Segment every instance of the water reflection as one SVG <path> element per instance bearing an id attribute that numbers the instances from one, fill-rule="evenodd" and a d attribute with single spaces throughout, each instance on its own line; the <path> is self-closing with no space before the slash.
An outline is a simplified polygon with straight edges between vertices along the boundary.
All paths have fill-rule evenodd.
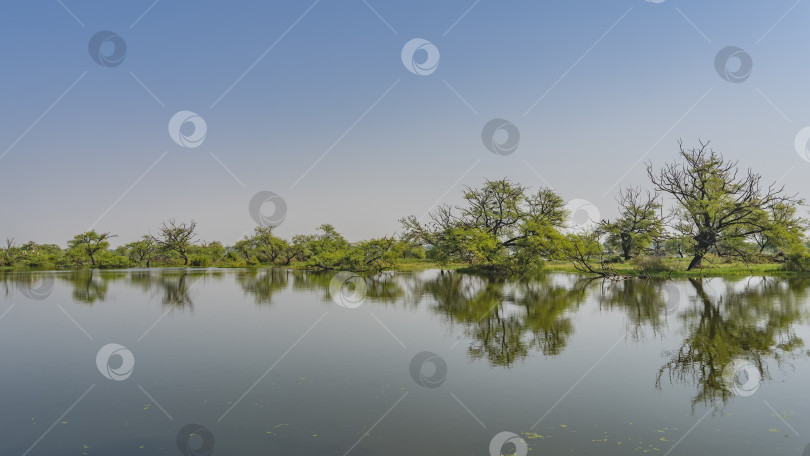
<path id="1" fill-rule="evenodd" d="M 425 284 L 424 291 L 433 298 L 435 311 L 447 316 L 451 322 L 465 325 L 465 334 L 472 340 L 467 352 L 472 358 L 485 359 L 495 366 L 510 366 L 517 361 L 527 357 L 532 350 L 537 350 L 544 355 L 551 356 L 559 355 L 565 348 L 574 328 L 569 314 L 583 301 L 585 294 L 582 285 L 588 282 L 582 279 L 570 283 L 558 280 L 559 276 L 546 276 L 530 281 L 510 282 L 506 280 L 459 274 L 443 274 Z"/>
<path id="2" fill-rule="evenodd" d="M 410 310 L 422 307 L 441 317 L 447 326 L 465 334 L 468 357 L 487 361 L 492 366 L 509 368 L 534 355 L 553 357 L 563 354 L 576 330 L 574 317 L 583 304 L 595 304 L 602 313 L 621 313 L 625 322 L 628 341 L 638 344 L 646 343 L 649 338 L 675 340 L 674 349 L 663 352 L 663 363 L 655 377 L 656 386 L 663 390 L 675 384 L 688 384 L 696 389 L 691 405 L 725 402 L 735 394 L 722 373 L 732 363 L 749 362 L 767 382 L 770 361 L 780 366 L 785 359 L 802 356 L 803 341 L 796 335 L 796 327 L 805 320 L 810 281 L 799 279 L 758 278 L 741 281 L 705 280 L 696 279 L 679 281 L 653 280 L 602 281 L 573 275 L 552 274 L 515 281 L 458 273 L 428 271 L 417 273 L 387 273 L 366 277 L 366 302 Z M 272 306 L 284 293 L 315 294 L 324 302 L 330 302 L 329 289 L 333 274 L 280 269 L 220 270 L 180 269 L 119 271 L 81 271 L 66 273 L 40 273 L 0 272 L 0 292 L 10 297 L 19 292 L 31 299 L 46 300 L 55 281 L 69 285 L 73 301 L 90 305 L 109 299 L 110 284 L 119 282 L 160 300 L 163 306 L 180 310 L 194 308 L 194 289 L 207 281 L 225 281 L 233 277 L 243 293 L 260 306 Z"/>
<path id="3" fill-rule="evenodd" d="M 739 285 L 727 284 L 722 290 L 712 291 L 701 280 L 693 279 L 688 281 L 696 291 L 695 303 L 684 310 L 679 316 L 684 329 L 683 342 L 678 349 L 664 354 L 668 359 L 657 375 L 657 386 L 661 387 L 663 379 L 694 384 L 698 390 L 693 399 L 693 406 L 700 403 L 726 402 L 733 394 L 723 378 L 724 368 L 736 360 L 746 360 L 756 367 L 762 379 L 769 379 L 767 360 L 772 359 L 781 367 L 783 359 L 801 355 L 800 350 L 804 344 L 796 334 L 795 327 L 804 320 L 809 282 L 801 279 L 782 280 L 761 278 L 749 280 Z"/>

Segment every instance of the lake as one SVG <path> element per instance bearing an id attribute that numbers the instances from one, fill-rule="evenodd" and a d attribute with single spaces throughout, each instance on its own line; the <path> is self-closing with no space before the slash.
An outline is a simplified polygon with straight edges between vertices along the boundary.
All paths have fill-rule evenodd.
<path id="1" fill-rule="evenodd" d="M 810 280 L 772 278 L 602 281 L 576 275 L 552 274 L 517 281 L 438 271 L 390 273 L 363 278 L 347 273 L 311 273 L 281 269 L 160 269 L 150 270 L 55 272 L 0 272 L 0 333 L 2 401 L 0 455 L 177 455 L 320 454 L 351 455 L 629 454 L 810 455 L 810 366 L 808 360 Z"/>

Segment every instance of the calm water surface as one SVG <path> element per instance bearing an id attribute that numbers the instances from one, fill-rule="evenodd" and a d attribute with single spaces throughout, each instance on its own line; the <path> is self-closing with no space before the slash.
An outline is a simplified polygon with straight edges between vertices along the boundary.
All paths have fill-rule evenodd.
<path id="1" fill-rule="evenodd" d="M 388 274 L 364 279 L 284 270 L 186 270 L 42 273 L 0 273 L 0 380 L 2 400 L 0 455 L 224 455 L 283 454 L 488 455 L 496 452 L 541 455 L 711 454 L 716 455 L 802 455 L 810 440 L 810 364 L 808 360 L 810 281 L 777 279 L 651 281 L 641 280 L 606 282 L 557 273 L 529 280 L 505 281 L 440 271 Z"/>

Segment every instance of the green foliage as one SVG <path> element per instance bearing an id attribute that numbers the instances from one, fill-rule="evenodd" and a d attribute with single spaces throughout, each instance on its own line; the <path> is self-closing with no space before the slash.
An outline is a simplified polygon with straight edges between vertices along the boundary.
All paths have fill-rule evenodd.
<path id="1" fill-rule="evenodd" d="M 259 226 L 255 228 L 253 236 L 247 239 L 252 250 L 255 254 L 260 262 L 267 264 L 273 264 L 277 261 L 288 247 L 288 243 L 284 240 L 274 235 L 272 226 L 264 227 Z"/>
<path id="2" fill-rule="evenodd" d="M 291 241 L 282 251 L 280 255 L 282 264 L 287 265 L 291 264 L 294 261 L 304 262 L 309 257 L 310 253 L 308 249 L 309 242 L 315 237 L 311 235 L 294 235 Z"/>
<path id="3" fill-rule="evenodd" d="M 140 240 L 126 245 L 127 253 L 134 265 L 150 267 L 157 254 L 157 246 L 153 238 L 149 236 L 143 236 Z"/>
<path id="4" fill-rule="evenodd" d="M 794 204 L 782 203 L 775 204 L 768 209 L 763 231 L 753 234 L 752 239 L 759 249 L 760 254 L 770 252 L 775 254 L 783 251 L 800 249 L 805 237 L 805 233 L 810 227 L 810 221 L 798 215 L 798 207 Z"/>
<path id="5" fill-rule="evenodd" d="M 383 237 L 360 242 L 352 247 L 339 265 L 340 269 L 369 272 L 375 273 L 393 268 L 397 260 L 402 258 L 402 251 L 403 245 L 396 242 L 395 238 L 389 237 Z"/>
<path id="6" fill-rule="evenodd" d="M 211 259 L 207 256 L 199 254 L 189 256 L 189 265 L 192 267 L 208 267 L 211 263 Z"/>
<path id="7" fill-rule="evenodd" d="M 396 248 L 397 252 L 400 252 L 400 257 L 403 259 L 409 259 L 422 260 L 426 259 L 426 251 L 425 247 L 416 243 L 405 241 L 403 240 L 398 242 Z"/>
<path id="8" fill-rule="evenodd" d="M 87 232 L 75 235 L 72 240 L 68 241 L 68 248 L 82 254 L 86 255 L 89 259 L 92 266 L 96 267 L 96 255 L 100 252 L 106 250 L 109 246 L 108 239 L 115 236 L 108 233 L 98 233 L 94 230 L 92 230 Z"/>
<path id="9" fill-rule="evenodd" d="M 783 269 L 787 271 L 801 273 L 810 273 L 810 254 L 806 252 L 794 252 L 786 255 L 786 261 L 783 266 Z"/>
<path id="10" fill-rule="evenodd" d="M 196 222 L 178 223 L 171 219 L 163 222 L 155 236 L 149 235 L 111 251 L 108 240 L 115 236 L 92 230 L 75 236 L 64 251 L 55 245 L 41 245 L 31 242 L 19 246 L 10 238 L 0 249 L 0 267 L 119 268 L 138 266 L 252 267 L 282 265 L 314 271 L 348 270 L 374 273 L 427 260 L 450 269 L 466 265 L 478 270 L 506 274 L 535 272 L 561 261 L 570 262 L 577 271 L 606 276 L 617 275 L 617 271 L 647 274 L 669 272 L 677 273 L 683 267 L 677 257 L 694 256 L 687 270 L 698 267 L 705 256 L 710 263 L 747 267 L 748 262 L 770 263 L 771 271 L 784 262 L 784 270 L 809 273 L 805 232 L 810 224 L 799 212 L 802 200 L 784 194 L 780 188 L 760 186 L 760 176 L 750 171 L 742 176 L 735 162 L 729 162 L 702 143 L 700 148 L 687 150 L 680 146 L 680 161 L 668 164 L 655 173 L 648 165 L 648 173 L 655 190 L 673 198 L 672 216 L 662 216 L 663 200 L 656 194 L 632 186 L 620 192 L 618 217 L 602 221 L 595 231 L 571 233 L 566 224 L 569 215 L 563 197 L 547 187 L 534 191 L 508 179 L 486 180 L 480 188 L 465 187 L 460 206 L 440 205 L 425 222 L 413 216 L 400 220 L 404 228 L 401 238 L 384 237 L 349 243 L 331 224 L 320 225 L 315 233 L 283 239 L 274 233 L 274 227 L 258 227 L 230 247 L 218 242 L 197 242 Z"/>
<path id="11" fill-rule="evenodd" d="M 544 187 L 534 193 L 529 192 L 528 188 L 505 179 L 493 181 L 487 180 L 481 188 L 465 188 L 463 205 L 452 207 L 443 205 L 430 214 L 430 221 L 424 224 L 414 216 L 402 219 L 405 240 L 428 247 L 427 258 L 442 264 L 463 263 L 477 268 L 500 272 L 524 272 L 542 267 L 544 259 L 551 258 L 559 253 L 559 247 L 553 244 L 564 239 L 560 232 L 568 215 L 563 198 L 550 189 Z"/>
<path id="12" fill-rule="evenodd" d="M 686 150 L 680 142 L 680 162 L 669 163 L 656 173 L 648 164 L 648 174 L 652 183 L 657 190 L 668 194 L 676 200 L 677 229 L 684 235 L 692 239 L 693 259 L 689 266 L 689 270 L 699 267 L 702 259 L 710 250 L 721 246 L 729 253 L 736 253 L 735 249 L 741 245 L 738 241 L 748 241 L 757 235 L 772 239 L 780 235 L 778 225 L 783 225 L 786 217 L 792 224 L 801 225 L 795 218 L 795 211 L 789 210 L 803 203 L 800 199 L 785 194 L 782 188 L 773 185 L 767 186 L 761 185 L 761 176 L 749 170 L 745 173 L 740 173 L 736 162 L 724 160 L 723 156 L 708 148 L 708 142 L 701 142 L 699 147 Z"/>
<path id="13" fill-rule="evenodd" d="M 130 267 L 132 264 L 131 260 L 126 256 L 119 252 L 103 251 L 98 256 L 96 267 L 100 269 L 121 269 Z"/>
<path id="14" fill-rule="evenodd" d="M 18 264 L 24 253 L 22 249 L 14 244 L 14 238 L 7 238 L 5 247 L 0 249 L 0 266 L 7 267 L 12 267 Z"/>
<path id="15" fill-rule="evenodd" d="M 308 257 L 304 264 L 305 268 L 311 270 L 319 270 L 324 271 L 336 269 L 347 262 L 350 251 L 350 245 L 335 229 L 331 224 L 324 224 L 317 229 L 321 232 L 313 236 L 309 239 L 306 245 L 306 250 Z"/>
<path id="16" fill-rule="evenodd" d="M 599 275 L 607 275 L 611 272 L 606 269 L 606 264 L 603 260 L 604 252 L 602 245 L 599 241 L 599 236 L 597 231 L 569 234 L 562 246 L 562 254 L 578 271 L 591 273 Z M 593 266 L 596 262 L 599 266 Z"/>
<path id="17" fill-rule="evenodd" d="M 621 252 L 625 261 L 643 252 L 649 248 L 654 240 L 662 235 L 664 228 L 662 218 L 658 215 L 661 205 L 656 194 L 647 193 L 644 197 L 638 187 L 629 187 L 621 191 L 617 199 L 619 206 L 619 216 L 612 222 L 604 219 L 600 224 L 601 230 L 607 235 L 606 244 L 610 247 Z"/>
<path id="18" fill-rule="evenodd" d="M 189 249 L 189 265 L 193 267 L 207 267 L 211 265 L 219 263 L 225 259 L 226 250 L 220 242 L 215 241 L 208 243 L 203 242 L 201 245 L 192 245 Z"/>

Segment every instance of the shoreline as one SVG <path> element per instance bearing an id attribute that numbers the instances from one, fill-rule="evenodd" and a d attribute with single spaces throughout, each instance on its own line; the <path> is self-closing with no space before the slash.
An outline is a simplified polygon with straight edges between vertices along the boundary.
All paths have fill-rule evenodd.
<path id="1" fill-rule="evenodd" d="M 810 278 L 810 273 L 786 271 L 780 263 L 759 263 L 747 265 L 736 263 L 725 265 L 714 265 L 689 271 L 675 267 L 665 270 L 647 271 L 639 269 L 630 263 L 618 263 L 610 265 L 616 277 L 637 278 L 689 278 L 734 277 L 738 278 L 753 277 Z M 47 268 L 1 267 L 0 272 L 62 272 L 95 271 L 163 270 L 176 269 L 200 270 L 217 269 L 243 269 L 247 270 L 277 268 L 306 271 L 303 267 L 292 265 L 225 265 L 206 267 L 192 267 L 181 265 L 163 265 L 146 268 L 123 268 L 95 269 L 87 268 L 65 269 Z M 492 275 L 492 271 L 482 268 L 461 264 L 448 264 L 444 265 L 428 260 L 419 260 L 400 263 L 385 271 L 398 272 L 415 272 L 433 269 L 466 273 Z M 546 262 L 543 268 L 531 274 L 558 273 L 567 273 L 598 278 L 598 275 L 577 269 L 569 262 Z M 594 268 L 598 270 L 599 264 L 593 264 Z M 312 272 L 330 272 L 328 271 L 308 271 Z M 357 274 L 364 274 L 361 270 Z"/>

